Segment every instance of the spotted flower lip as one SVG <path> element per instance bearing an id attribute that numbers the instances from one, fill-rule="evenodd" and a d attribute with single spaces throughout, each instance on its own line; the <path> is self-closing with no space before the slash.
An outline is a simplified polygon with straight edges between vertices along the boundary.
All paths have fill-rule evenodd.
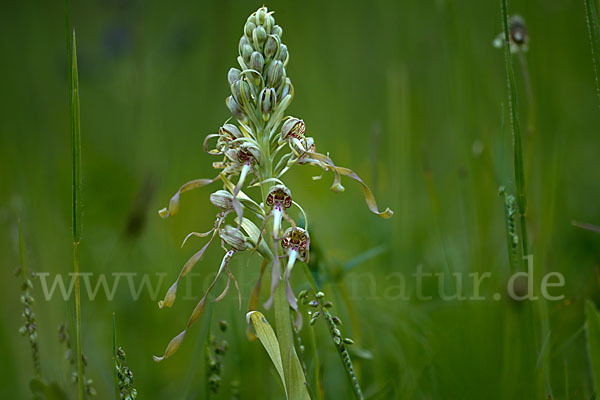
<path id="1" fill-rule="evenodd" d="M 292 206 L 292 200 L 291 191 L 285 186 L 280 184 L 272 187 L 269 192 L 266 199 L 266 204 L 270 207 L 276 207 L 280 209 L 286 209 Z"/>
<path id="2" fill-rule="evenodd" d="M 289 227 L 285 232 L 281 244 L 282 248 L 286 249 L 288 253 L 294 252 L 298 252 L 298 259 L 302 261 L 308 261 L 309 252 L 310 244 L 310 239 L 309 235 L 307 231 L 300 227 Z"/>

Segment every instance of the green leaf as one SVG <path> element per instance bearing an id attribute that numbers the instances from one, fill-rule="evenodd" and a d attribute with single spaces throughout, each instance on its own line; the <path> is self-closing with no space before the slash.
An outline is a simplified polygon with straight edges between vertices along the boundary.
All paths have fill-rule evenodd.
<path id="1" fill-rule="evenodd" d="M 279 343 L 272 328 L 262 313 L 256 311 L 252 311 L 247 314 L 247 319 L 248 323 L 252 322 L 257 336 L 271 359 L 281 379 L 287 398 L 287 391 L 280 352 Z"/>
<path id="2" fill-rule="evenodd" d="M 588 355 L 592 371 L 592 373 L 595 393 L 600 393 L 600 316 L 594 304 L 591 300 L 587 300 L 585 307 L 586 318 L 587 322 L 586 327 L 588 350 Z"/>

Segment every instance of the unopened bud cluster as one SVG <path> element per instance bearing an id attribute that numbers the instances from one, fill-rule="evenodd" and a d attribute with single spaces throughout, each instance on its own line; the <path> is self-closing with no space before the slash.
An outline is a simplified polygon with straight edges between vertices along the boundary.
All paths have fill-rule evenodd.
<path id="1" fill-rule="evenodd" d="M 226 103 L 231 112 L 238 120 L 246 122 L 250 121 L 256 126 L 260 126 L 259 120 L 267 121 L 271 113 L 275 108 L 292 90 L 291 81 L 287 78 L 285 67 L 289 59 L 287 47 L 281 40 L 283 31 L 280 26 L 276 25 L 272 12 L 268 12 L 266 8 L 262 7 L 248 18 L 238 47 L 238 63 L 240 68 L 231 68 L 227 75 L 231 90 L 231 95 L 226 99 Z"/>

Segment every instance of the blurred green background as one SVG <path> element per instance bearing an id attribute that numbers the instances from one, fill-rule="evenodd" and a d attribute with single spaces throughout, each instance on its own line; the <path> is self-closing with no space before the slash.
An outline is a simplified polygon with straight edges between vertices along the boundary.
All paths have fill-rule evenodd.
<path id="1" fill-rule="evenodd" d="M 367 357 L 352 356 L 364 391 L 371 398 L 414 399 L 590 399 L 593 391 L 586 346 L 583 305 L 587 297 L 599 302 L 600 235 L 571 226 L 572 220 L 600 224 L 600 117 L 583 1 L 538 0 L 509 2 L 509 12 L 524 16 L 531 38 L 525 69 L 529 70 L 533 107 L 528 106 L 523 64 L 514 58 L 525 147 L 529 229 L 537 282 L 546 272 L 559 271 L 566 277 L 563 301 L 524 303 L 491 300 L 492 293 L 504 292 L 509 274 L 502 198 L 496 192 L 501 184 L 513 189 L 504 53 L 491 45 L 502 28 L 498 1 L 273 1 L 269 3 L 291 54 L 287 72 L 295 87 L 295 99 L 288 112 L 305 120 L 309 134 L 338 164 L 351 167 L 370 184 L 380 204 L 396 211 L 393 220 L 381 220 L 367 211 L 360 188 L 347 179 L 343 195 L 328 191 L 332 176 L 314 182 L 310 177 L 321 172 L 315 167 L 300 167 L 290 172 L 286 182 L 309 215 L 313 242 L 327 293 L 343 323 L 344 334 L 354 338 L 358 349 L 369 350 Z M 163 222 L 156 213 L 182 183 L 195 178 L 212 177 L 211 158 L 202 151 L 202 140 L 230 117 L 223 100 L 230 93 L 225 74 L 236 63 L 237 45 L 247 16 L 263 4 L 244 1 L 110 1 L 72 1 L 71 22 L 77 32 L 81 102 L 84 228 L 80 251 L 82 272 L 149 274 L 155 286 L 160 273 L 166 273 L 158 295 L 162 297 L 184 262 L 202 245 L 199 239 L 179 248 L 186 233 L 211 228 L 216 210 L 208 201 L 209 188 L 185 194 L 179 216 Z M 64 8 L 63 2 L 8 2 L 0 4 L 2 98 L 0 125 L 0 257 L 3 273 L 0 283 L 0 398 L 30 399 L 28 384 L 33 375 L 29 344 L 17 332 L 22 323 L 19 282 L 12 274 L 19 263 L 17 219 L 22 221 L 29 270 L 65 274 L 73 269 L 70 229 L 71 166 Z M 234 261 L 233 270 L 241 284 L 244 303 L 241 310 L 233 293 L 206 313 L 174 356 L 158 365 L 151 360 L 184 325 L 196 301 L 179 299 L 172 309 L 160 310 L 146 291 L 134 302 L 124 279 L 111 302 L 101 294 L 91 302 L 84 293 L 82 304 L 83 350 L 89 360 L 88 373 L 101 399 L 112 398 L 111 313 L 116 312 L 118 343 L 123 346 L 141 399 L 202 399 L 206 390 L 204 346 L 208 330 L 230 342 L 218 398 L 232 398 L 232 382 L 239 382 L 240 398 L 283 398 L 277 376 L 262 346 L 246 339 L 244 317 L 248 296 L 259 270 L 258 259 L 243 256 Z M 492 272 L 492 278 L 481 285 L 485 301 L 402 300 L 394 299 L 398 271 L 406 277 L 407 296 L 416 292 L 410 276 L 420 264 L 426 272 Z M 45 302 L 37 279 L 34 292 L 43 376 L 76 394 L 56 331 L 61 321 L 71 322 L 72 307 L 58 296 Z M 326 399 L 352 398 L 352 393 L 323 321 L 315 324 Z M 206 274 L 216 269 L 223 252 L 214 245 L 194 271 Z M 336 276 L 341 265 L 370 250 L 375 256 Z M 307 287 L 299 267 L 294 276 L 294 289 Z M 228 320 L 231 329 L 221 335 L 215 321 Z M 312 371 L 310 346 L 304 330 L 308 369 Z M 437 294 L 437 281 L 430 279 L 424 291 Z"/>

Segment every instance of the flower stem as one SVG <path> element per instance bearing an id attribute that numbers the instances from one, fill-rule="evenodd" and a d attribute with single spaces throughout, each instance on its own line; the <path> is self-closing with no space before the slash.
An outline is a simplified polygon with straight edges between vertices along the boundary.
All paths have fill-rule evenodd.
<path id="1" fill-rule="evenodd" d="M 295 354 L 294 345 L 294 340 L 291 322 L 289 305 L 287 301 L 285 284 L 280 283 L 275 292 L 274 299 L 275 328 L 279 344 L 285 379 L 287 388 L 292 388 L 292 358 Z M 272 178 L 272 161 L 270 157 L 270 142 L 268 132 L 262 131 L 258 133 L 261 149 L 261 161 L 259 167 L 259 176 L 262 183 L 261 186 L 262 198 L 265 199 L 268 192 L 273 183 L 265 180 Z M 264 237 L 270 249 L 275 255 L 274 246 L 278 244 L 274 242 L 272 234 L 272 227 L 267 224 L 266 232 Z"/>
<path id="2" fill-rule="evenodd" d="M 522 246 L 522 253 L 524 257 L 529 256 L 528 245 L 528 240 L 526 220 L 526 210 L 527 206 L 526 199 L 522 141 L 517 109 L 517 97 L 514 73 L 510 48 L 508 22 L 507 0 L 502 0 L 501 4 L 504 33 L 504 49 L 508 83 L 509 95 L 510 117 L 512 126 L 513 136 L 513 146 L 514 168 L 516 191 L 516 196 L 520 217 L 521 236 Z"/>

